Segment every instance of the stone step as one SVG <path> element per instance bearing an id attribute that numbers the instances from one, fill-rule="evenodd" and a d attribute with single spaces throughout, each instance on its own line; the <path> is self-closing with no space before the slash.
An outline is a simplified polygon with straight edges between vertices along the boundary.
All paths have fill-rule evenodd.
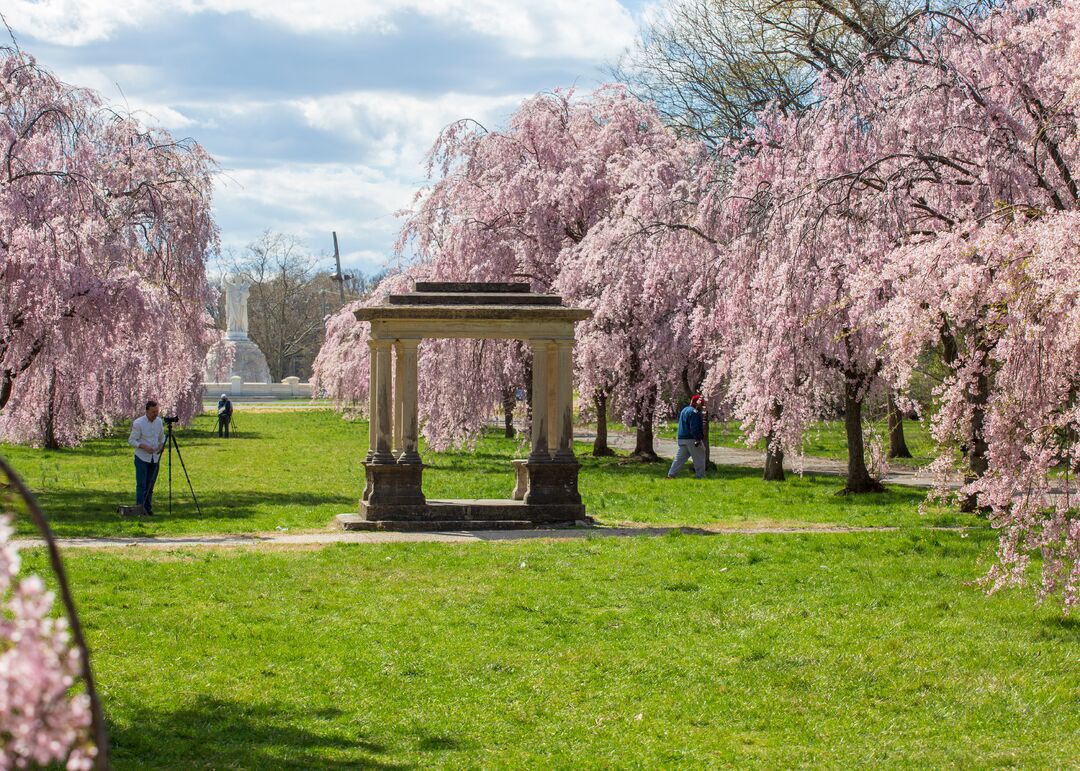
<path id="1" fill-rule="evenodd" d="M 415 282 L 414 290 L 418 292 L 467 293 L 529 293 L 530 288 L 528 283 L 518 282 Z"/>
<path id="2" fill-rule="evenodd" d="M 388 298 L 389 305 L 435 306 L 560 306 L 563 300 L 559 295 L 514 293 L 466 293 L 420 292 L 405 294 L 391 294 Z"/>
<path id="3" fill-rule="evenodd" d="M 368 520 L 358 514 L 341 514 L 336 517 L 338 524 L 346 531 L 430 531 L 510 530 L 561 527 L 575 526 L 575 521 L 537 523 L 526 520 L 492 519 L 488 520 Z"/>

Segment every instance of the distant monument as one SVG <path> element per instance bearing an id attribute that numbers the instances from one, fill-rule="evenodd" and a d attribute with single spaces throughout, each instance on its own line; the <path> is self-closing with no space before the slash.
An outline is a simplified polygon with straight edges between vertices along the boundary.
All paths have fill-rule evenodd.
<path id="1" fill-rule="evenodd" d="M 221 375 L 218 362 L 222 349 L 233 351 L 233 360 L 228 377 L 238 376 L 246 383 L 270 383 L 270 372 L 264 355 L 256 343 L 248 338 L 248 322 L 247 299 L 250 293 L 250 283 L 244 280 L 242 276 L 227 274 L 222 278 L 221 287 L 226 297 L 226 316 L 227 322 L 226 333 L 221 344 L 212 348 L 208 356 L 206 371 L 206 381 L 217 381 Z"/>
<path id="2" fill-rule="evenodd" d="M 248 340 L 248 330 L 247 299 L 250 293 L 250 284 L 241 277 L 226 274 L 222 279 L 221 287 L 226 294 L 227 339 L 237 341 Z"/>

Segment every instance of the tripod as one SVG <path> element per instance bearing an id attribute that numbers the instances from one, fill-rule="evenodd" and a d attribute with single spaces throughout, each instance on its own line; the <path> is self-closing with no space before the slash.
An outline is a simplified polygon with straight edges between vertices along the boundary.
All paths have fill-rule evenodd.
<path id="1" fill-rule="evenodd" d="M 179 445 L 173 433 L 173 422 L 166 422 L 167 437 L 166 435 L 166 444 L 168 448 L 168 505 L 170 517 L 172 512 L 172 450 L 175 449 L 190 490 L 193 499 L 200 516 L 202 516 L 201 508 L 194 492 L 190 478 L 183 460 Z"/>

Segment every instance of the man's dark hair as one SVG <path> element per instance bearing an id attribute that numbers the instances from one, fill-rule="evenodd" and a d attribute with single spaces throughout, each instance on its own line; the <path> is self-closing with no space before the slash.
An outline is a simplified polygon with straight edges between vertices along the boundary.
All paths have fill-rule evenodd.
<path id="1" fill-rule="evenodd" d="M 153 400 L 148 400 L 145 405 L 145 409 L 148 410 L 153 407 L 157 406 L 157 402 Z"/>

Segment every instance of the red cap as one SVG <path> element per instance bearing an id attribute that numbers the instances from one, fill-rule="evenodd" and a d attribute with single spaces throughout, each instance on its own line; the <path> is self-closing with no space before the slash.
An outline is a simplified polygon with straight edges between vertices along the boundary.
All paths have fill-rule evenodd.
<path id="1" fill-rule="evenodd" d="M 694 394 L 691 398 L 690 402 L 691 406 L 697 406 L 705 403 L 705 398 L 700 394 Z"/>

